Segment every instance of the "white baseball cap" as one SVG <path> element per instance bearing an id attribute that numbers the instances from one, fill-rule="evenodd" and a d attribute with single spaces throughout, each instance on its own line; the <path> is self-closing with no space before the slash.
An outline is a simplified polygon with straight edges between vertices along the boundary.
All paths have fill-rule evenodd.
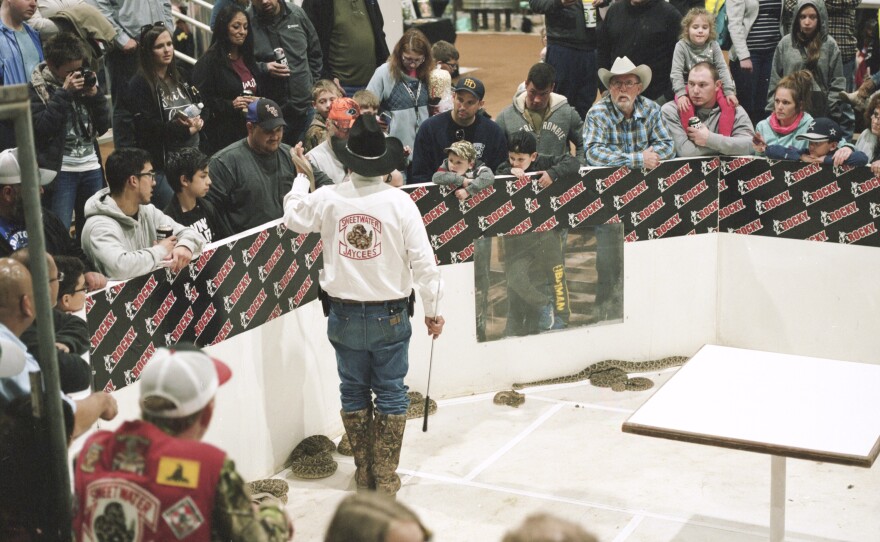
<path id="1" fill-rule="evenodd" d="M 17 147 L 0 151 L 0 185 L 12 185 L 21 183 L 21 170 L 19 164 Z M 58 172 L 51 170 L 39 168 L 40 185 L 50 184 Z"/>
<path id="2" fill-rule="evenodd" d="M 140 403 L 143 413 L 166 418 L 179 418 L 188 416 L 199 411 L 209 404 L 219 387 L 230 379 L 232 375 L 231 369 L 224 363 L 207 355 L 199 350 L 180 350 L 159 348 L 147 364 L 140 377 Z M 167 400 L 174 404 L 176 408 L 157 411 L 152 411 L 144 407 L 145 400 L 150 397 L 159 397 Z"/>
<path id="3" fill-rule="evenodd" d="M 9 377 L 14 376 L 22 372 L 25 366 L 25 352 L 18 346 L 8 339 L 0 339 L 0 377 Z"/>

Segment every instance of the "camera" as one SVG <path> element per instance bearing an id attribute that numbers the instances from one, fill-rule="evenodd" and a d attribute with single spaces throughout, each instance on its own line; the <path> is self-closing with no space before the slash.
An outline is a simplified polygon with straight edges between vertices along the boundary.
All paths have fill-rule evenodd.
<path id="1" fill-rule="evenodd" d="M 83 78 L 83 88 L 86 89 L 96 86 L 97 82 L 97 76 L 94 71 L 88 68 L 83 67 L 79 72 Z"/>

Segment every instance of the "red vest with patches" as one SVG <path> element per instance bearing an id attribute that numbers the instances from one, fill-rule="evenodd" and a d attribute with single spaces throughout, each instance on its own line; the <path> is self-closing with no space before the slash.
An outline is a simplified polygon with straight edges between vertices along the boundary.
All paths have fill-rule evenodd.
<path id="1" fill-rule="evenodd" d="M 180 540 L 209 542 L 216 489 L 226 454 L 214 446 L 196 441 L 179 439 L 166 434 L 153 425 L 142 421 L 125 422 L 117 431 L 99 431 L 86 441 L 76 461 L 74 480 L 76 507 L 74 526 L 77 541 L 117 540 L 148 541 L 169 541 Z"/>

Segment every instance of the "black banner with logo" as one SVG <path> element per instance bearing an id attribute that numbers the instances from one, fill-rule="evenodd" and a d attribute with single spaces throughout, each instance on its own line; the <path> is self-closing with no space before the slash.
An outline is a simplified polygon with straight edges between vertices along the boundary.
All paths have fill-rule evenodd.
<path id="1" fill-rule="evenodd" d="M 717 226 L 717 171 L 722 164 L 719 158 L 664 162 L 652 171 L 634 170 L 627 167 L 584 169 L 577 179 L 560 179 L 543 190 L 538 184 L 536 178 L 524 181 L 509 177 L 499 177 L 493 185 L 462 202 L 457 199 L 449 187 L 423 186 L 408 189 L 422 215 L 433 248 L 440 264 L 458 263 L 472 260 L 474 249 L 473 240 L 481 237 L 517 234 L 608 223 L 623 223 L 625 239 L 629 242 L 713 231 Z"/>
<path id="2" fill-rule="evenodd" d="M 317 271 L 321 266 L 321 242 L 318 234 L 297 235 L 278 224 L 207 251 L 176 275 L 167 270 L 159 270 L 115 285 L 88 298 L 86 307 L 87 319 L 91 335 L 90 358 L 94 374 L 94 388 L 110 392 L 133 383 L 156 348 L 186 341 L 202 346 L 211 345 L 263 324 L 317 297 Z"/>
<path id="3" fill-rule="evenodd" d="M 534 179 L 520 181 L 511 177 L 499 177 L 493 185 L 462 202 L 448 188 L 434 185 L 406 187 L 421 212 L 438 263 L 449 264 L 473 261 L 474 239 L 607 223 L 622 223 L 626 242 L 640 241 L 717 231 L 880 247 L 880 179 L 867 168 L 836 167 L 747 157 L 671 160 L 648 172 L 625 167 L 584 169 L 576 179 L 560 180 L 543 190 Z M 322 246 L 318 234 L 297 235 L 272 222 L 263 231 L 223 244 L 205 253 L 175 277 L 163 269 L 128 281 L 88 297 L 87 319 L 91 335 L 91 358 L 95 374 L 95 388 L 111 391 L 135 382 L 154 349 L 184 340 L 204 346 L 214 344 L 276 318 L 316 298 Z"/>
<path id="4" fill-rule="evenodd" d="M 877 236 L 880 214 L 880 178 L 873 175 L 868 167 L 833 166 L 787 161 L 775 161 L 745 157 L 724 161 L 720 178 L 719 217 L 719 231 L 775 237 L 874 246 L 880 246 L 880 235 Z"/>

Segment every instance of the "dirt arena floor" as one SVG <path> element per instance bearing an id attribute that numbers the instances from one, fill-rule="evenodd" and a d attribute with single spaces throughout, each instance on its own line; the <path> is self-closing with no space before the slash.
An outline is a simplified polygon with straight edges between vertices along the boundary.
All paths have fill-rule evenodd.
<path id="1" fill-rule="evenodd" d="M 460 53 L 460 65 L 465 68 L 473 68 L 468 73 L 481 80 L 486 87 L 485 110 L 494 117 L 511 103 L 513 95 L 518 85 L 524 81 L 530 67 L 539 60 L 539 56 L 542 46 L 539 34 L 507 33 L 487 33 L 459 33 L 455 44 Z"/>

